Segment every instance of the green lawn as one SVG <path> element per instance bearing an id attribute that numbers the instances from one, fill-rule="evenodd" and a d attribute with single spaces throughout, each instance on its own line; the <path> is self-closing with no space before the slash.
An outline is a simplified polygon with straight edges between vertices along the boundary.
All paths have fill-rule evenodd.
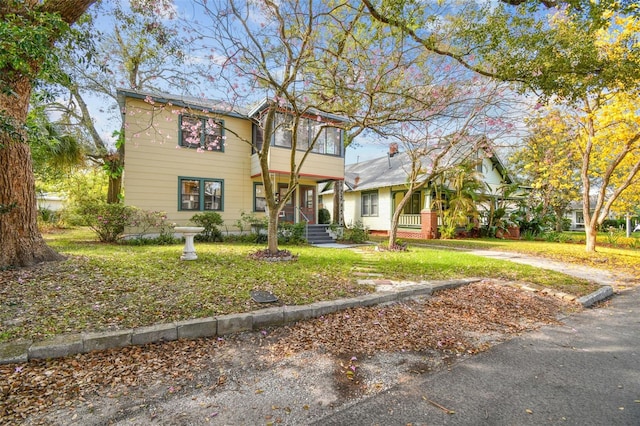
<path id="1" fill-rule="evenodd" d="M 599 235 L 596 253 L 586 253 L 584 243 L 564 243 L 540 241 L 522 241 L 491 239 L 443 240 L 421 241 L 426 244 L 444 247 L 469 248 L 476 248 L 503 251 L 510 251 L 538 256 L 565 262 L 581 264 L 597 268 L 624 272 L 633 276 L 640 276 L 640 249 L 617 248 L 609 246 L 604 235 Z"/>
<path id="2" fill-rule="evenodd" d="M 285 247 L 298 256 L 298 261 L 273 263 L 249 259 L 248 255 L 264 246 L 215 243 L 196 243 L 198 261 L 179 261 L 182 245 L 158 246 L 111 245 L 96 242 L 94 236 L 85 229 L 44 235 L 49 244 L 68 257 L 66 261 L 40 265 L 34 268 L 0 271 L 0 324 L 0 342 L 20 338 L 40 339 L 61 333 L 137 327 L 161 322 L 247 311 L 263 308 L 250 300 L 250 291 L 255 289 L 272 291 L 283 304 L 295 305 L 358 295 L 371 292 L 372 288 L 358 284 L 354 269 L 363 262 L 363 255 L 347 249 L 326 249 L 304 246 Z M 524 281 L 555 288 L 578 295 L 587 294 L 597 286 L 558 273 L 454 251 L 414 247 L 406 252 L 377 252 L 369 245 L 375 260 L 373 267 L 387 279 L 422 281 L 466 277 L 490 277 Z"/>

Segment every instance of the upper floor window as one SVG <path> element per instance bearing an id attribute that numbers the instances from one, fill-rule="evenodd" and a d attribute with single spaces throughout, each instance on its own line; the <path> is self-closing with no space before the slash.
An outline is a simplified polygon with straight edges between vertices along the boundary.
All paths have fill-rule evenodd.
<path id="1" fill-rule="evenodd" d="M 208 117 L 200 117 L 185 115 L 179 116 L 179 145 L 181 146 L 210 151 L 224 151 L 224 125 L 223 121 Z"/>
<path id="2" fill-rule="evenodd" d="M 274 137 L 274 142 L 276 146 L 292 148 L 292 140 L 293 118 L 292 116 L 286 114 L 282 114 L 278 113 L 276 116 L 276 127 Z"/>
<path id="3" fill-rule="evenodd" d="M 223 180 L 218 179 L 196 178 L 179 178 L 179 210 L 206 211 L 223 211 Z"/>
<path id="4" fill-rule="evenodd" d="M 297 132 L 297 149 L 302 150 L 308 150 L 310 145 L 313 144 L 310 152 L 321 154 L 341 156 L 342 154 L 342 130 L 338 128 L 326 127 L 326 123 L 308 118 L 300 118 L 298 123 Z M 279 113 L 276 116 L 276 129 L 274 137 L 274 146 L 292 148 L 294 118 L 290 115 Z"/>

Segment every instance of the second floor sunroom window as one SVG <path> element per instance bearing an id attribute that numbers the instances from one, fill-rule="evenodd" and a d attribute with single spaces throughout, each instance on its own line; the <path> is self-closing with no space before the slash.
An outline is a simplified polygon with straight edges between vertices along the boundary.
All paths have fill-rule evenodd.
<path id="1" fill-rule="evenodd" d="M 343 154 L 342 147 L 343 142 L 342 129 L 327 126 L 327 123 L 307 118 L 301 118 L 297 130 L 297 150 L 307 150 L 312 143 L 311 152 L 320 154 L 340 156 Z M 278 113 L 276 119 L 277 126 L 274 138 L 274 145 L 281 147 L 291 148 L 293 137 L 293 117 L 289 115 Z"/>
<path id="2" fill-rule="evenodd" d="M 209 151 L 224 151 L 224 140 L 223 121 L 208 117 L 202 117 L 186 115 L 181 115 L 179 119 L 179 145 L 185 147 L 194 148 Z"/>

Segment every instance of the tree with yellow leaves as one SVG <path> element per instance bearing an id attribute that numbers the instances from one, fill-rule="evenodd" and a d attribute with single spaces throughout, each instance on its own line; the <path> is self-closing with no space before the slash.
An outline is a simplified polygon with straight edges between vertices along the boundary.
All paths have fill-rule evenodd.
<path id="1" fill-rule="evenodd" d="M 583 208 L 586 237 L 586 251 L 595 252 L 597 228 L 607 216 L 614 202 L 638 180 L 640 168 L 640 113 L 637 108 L 640 103 L 640 93 L 611 92 L 584 99 L 581 114 L 578 118 L 580 133 L 577 140 L 581 157 L 581 178 L 583 186 Z M 590 209 L 590 194 L 595 197 L 595 206 Z"/>
<path id="2" fill-rule="evenodd" d="M 640 180 L 640 90 L 640 70 L 628 66 L 633 63 L 638 63 L 640 56 L 640 18 L 633 16 L 623 16 L 612 12 L 606 16 L 609 22 L 594 34 L 593 45 L 599 58 L 611 63 L 616 63 L 628 71 L 625 85 L 603 78 L 598 82 L 598 74 L 591 74 L 585 83 L 585 76 L 564 76 L 587 88 L 578 98 L 555 97 L 549 107 L 549 113 L 538 118 L 535 138 L 545 138 L 545 134 L 553 135 L 559 132 L 573 135 L 572 145 L 558 144 L 551 137 L 547 150 L 558 154 L 569 148 L 577 154 L 581 188 L 587 252 L 595 252 L 598 226 L 606 219 L 615 202 Z M 567 20 L 562 15 L 553 19 L 551 24 L 564 27 L 562 32 L 580 34 L 580 28 Z M 568 164 L 558 163 L 552 166 L 559 174 Z M 628 84 L 629 78 L 637 82 L 634 88 Z M 564 173 L 570 174 L 573 169 L 567 168 Z"/>
<path id="3" fill-rule="evenodd" d="M 549 108 L 539 110 L 538 115 L 527 122 L 531 135 L 526 139 L 524 146 L 515 153 L 511 159 L 515 167 L 520 170 L 521 176 L 531 187 L 530 198 L 530 205 L 541 205 L 541 215 L 553 214 L 555 219 L 555 228 L 558 232 L 562 231 L 562 223 L 569 204 L 580 196 L 580 156 L 578 148 L 574 142 L 575 133 L 559 109 Z"/>

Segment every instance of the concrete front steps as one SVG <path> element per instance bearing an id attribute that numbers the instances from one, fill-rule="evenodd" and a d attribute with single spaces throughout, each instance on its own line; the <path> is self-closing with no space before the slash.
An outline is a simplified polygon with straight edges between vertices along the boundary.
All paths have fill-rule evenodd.
<path id="1" fill-rule="evenodd" d="M 327 244 L 334 243 L 335 239 L 330 236 L 328 230 L 330 225 L 324 224 L 314 224 L 312 225 L 307 225 L 307 240 L 309 244 Z"/>

